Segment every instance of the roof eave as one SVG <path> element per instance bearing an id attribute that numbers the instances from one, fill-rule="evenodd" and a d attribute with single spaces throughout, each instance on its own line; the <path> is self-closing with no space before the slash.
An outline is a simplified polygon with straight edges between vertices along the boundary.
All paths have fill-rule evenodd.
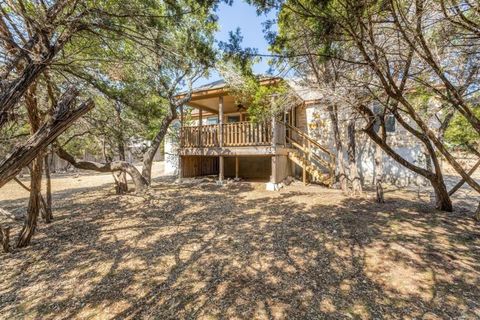
<path id="1" fill-rule="evenodd" d="M 230 89 L 226 83 L 224 86 L 217 88 L 212 89 L 194 90 L 191 97 L 190 101 L 191 101 L 225 95 L 229 93 Z M 277 76 L 272 78 L 264 79 L 260 80 L 260 84 L 265 85 L 271 85 L 285 80 Z M 175 96 L 176 99 L 182 99 L 188 94 L 184 92 Z"/>

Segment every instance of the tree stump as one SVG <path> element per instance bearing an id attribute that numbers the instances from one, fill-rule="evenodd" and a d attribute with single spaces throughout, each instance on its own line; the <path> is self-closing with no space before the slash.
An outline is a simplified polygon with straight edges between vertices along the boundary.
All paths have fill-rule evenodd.
<path id="1" fill-rule="evenodd" d="M 384 197 L 384 193 L 382 184 L 380 180 L 377 180 L 376 187 L 376 199 L 377 203 L 385 203 Z"/>
<path id="2" fill-rule="evenodd" d="M 1 227 L 0 225 L 0 242 L 2 246 L 4 252 L 6 253 L 10 252 L 10 227 Z"/>

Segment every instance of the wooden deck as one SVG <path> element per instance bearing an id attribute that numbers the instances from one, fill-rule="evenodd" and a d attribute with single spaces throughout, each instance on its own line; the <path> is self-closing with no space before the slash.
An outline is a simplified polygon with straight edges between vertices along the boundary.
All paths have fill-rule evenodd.
<path id="1" fill-rule="evenodd" d="M 184 156 L 241 156 L 282 155 L 287 155 L 289 150 L 292 150 L 287 146 L 279 146 L 275 147 L 269 146 L 246 146 L 244 147 L 199 147 L 181 148 L 179 151 L 179 155 Z"/>
<path id="2" fill-rule="evenodd" d="M 185 126 L 181 128 L 179 155 L 214 156 L 257 155 L 272 155 L 282 153 L 281 149 L 286 147 L 285 125 L 283 123 L 268 121 L 257 123 L 244 121 L 242 122 L 196 126 Z"/>
<path id="3" fill-rule="evenodd" d="M 219 147 L 221 146 L 226 147 L 261 146 L 271 145 L 272 141 L 272 127 L 271 123 L 267 122 L 256 123 L 244 121 L 245 122 L 226 123 L 222 125 L 218 124 L 214 125 L 192 126 L 184 126 L 181 131 L 181 148 L 190 148 Z M 220 135 L 223 135 L 223 144 L 220 143 L 221 139 Z"/>

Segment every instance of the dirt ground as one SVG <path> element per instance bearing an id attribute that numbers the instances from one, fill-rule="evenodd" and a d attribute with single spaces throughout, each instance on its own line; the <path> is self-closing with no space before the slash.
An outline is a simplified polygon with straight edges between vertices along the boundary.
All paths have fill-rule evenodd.
<path id="1" fill-rule="evenodd" d="M 176 185 L 173 178 L 161 176 L 162 168 L 158 166 L 152 189 L 143 195 L 115 196 L 109 175 L 78 175 L 58 176 L 53 180 L 55 221 L 50 226 L 40 222 L 31 246 L 8 255 L 0 254 L 0 319 L 124 319 L 325 319 L 449 319 L 480 319 L 480 228 L 472 218 L 472 204 L 479 202 L 467 188 L 455 198 L 456 212 L 448 213 L 433 210 L 424 190 L 402 191 L 389 188 L 386 194 L 387 204 L 375 204 L 372 191 L 353 199 L 346 198 L 339 191 L 296 183 L 278 192 L 267 192 L 263 183 L 240 182 L 218 187 L 213 181 L 191 181 Z M 27 194 L 13 182 L 0 190 L 0 207 L 21 212 L 25 207 Z"/>

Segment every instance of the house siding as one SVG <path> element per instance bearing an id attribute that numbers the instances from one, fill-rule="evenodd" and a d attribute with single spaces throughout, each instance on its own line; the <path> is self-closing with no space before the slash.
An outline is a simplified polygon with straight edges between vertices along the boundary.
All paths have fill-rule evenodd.
<path id="1" fill-rule="evenodd" d="M 326 146 L 332 150 L 335 150 L 332 124 L 326 105 L 316 104 L 307 106 L 304 111 L 299 110 L 298 114 L 300 122 L 304 127 L 306 123 L 306 132 L 320 143 Z M 360 130 L 365 124 L 363 120 L 358 119 L 356 125 L 357 165 L 360 177 L 364 184 L 372 183 L 376 172 L 374 157 L 375 153 L 375 145 L 371 139 Z M 393 149 L 408 161 L 420 165 L 425 162 L 425 155 L 419 142 L 401 126 L 397 124 L 395 132 L 388 134 L 389 142 Z M 385 154 L 383 160 L 384 180 L 390 183 L 400 186 L 424 184 L 425 182 L 420 176 L 407 169 Z M 347 133 L 347 126 L 351 116 L 351 109 L 347 108 L 339 108 L 339 124 L 345 151 L 344 158 L 347 159 L 346 149 Z M 306 115 L 303 121 L 302 115 Z"/>

